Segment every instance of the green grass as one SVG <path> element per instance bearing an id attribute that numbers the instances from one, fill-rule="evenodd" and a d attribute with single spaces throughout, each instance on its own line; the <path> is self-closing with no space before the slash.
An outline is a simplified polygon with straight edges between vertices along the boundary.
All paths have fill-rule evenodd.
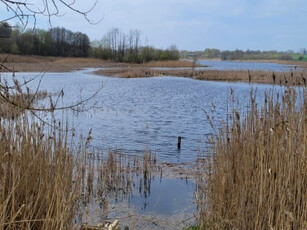
<path id="1" fill-rule="evenodd" d="M 299 61 L 299 58 L 302 57 L 303 57 L 301 61 L 307 61 L 307 55 L 296 54 L 292 54 L 293 60 L 295 61 Z"/>
<path id="2" fill-rule="evenodd" d="M 200 229 L 199 226 L 191 226 L 191 227 L 183 229 L 184 230 L 199 230 Z"/>

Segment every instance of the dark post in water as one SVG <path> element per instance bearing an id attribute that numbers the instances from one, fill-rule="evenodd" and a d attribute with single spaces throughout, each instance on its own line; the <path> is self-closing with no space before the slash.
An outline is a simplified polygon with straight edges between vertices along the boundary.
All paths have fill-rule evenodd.
<path id="1" fill-rule="evenodd" d="M 181 149 L 181 136 L 179 136 L 178 139 L 178 149 Z"/>

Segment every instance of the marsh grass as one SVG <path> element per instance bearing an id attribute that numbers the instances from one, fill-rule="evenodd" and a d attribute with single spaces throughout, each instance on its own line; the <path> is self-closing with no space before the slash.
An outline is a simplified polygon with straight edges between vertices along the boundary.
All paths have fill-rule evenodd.
<path id="1" fill-rule="evenodd" d="M 76 201 L 79 195 L 80 173 L 80 164 L 76 164 L 76 154 L 81 154 L 81 152 L 72 154 L 69 150 L 65 132 L 61 132 L 56 129 L 51 129 L 48 133 L 43 132 L 44 124 L 40 123 L 30 122 L 27 115 L 23 114 L 13 120 L 1 118 L 0 125 L 0 217 L 0 229 L 71 229 L 76 206 Z"/>
<path id="2" fill-rule="evenodd" d="M 26 108 L 33 108 L 36 101 L 49 97 L 48 93 L 38 91 L 33 93 L 24 89 L 16 80 L 12 87 L 1 81 L 0 120 L 0 229 L 79 229 L 84 225 L 91 227 L 93 218 L 97 213 L 87 216 L 94 202 L 98 200 L 103 210 L 99 212 L 106 217 L 102 221 L 109 221 L 110 209 L 112 200 L 128 199 L 136 189 L 142 197 L 149 197 L 152 177 L 162 176 L 162 166 L 158 164 L 155 153 L 145 149 L 141 155 L 126 155 L 118 151 L 97 152 L 89 147 L 92 138 L 90 130 L 87 137 L 78 139 L 75 135 L 73 129 L 69 130 L 64 119 L 66 112 L 62 113 L 62 120 L 57 120 L 54 109 L 46 108 L 38 113 Z M 48 116 L 48 123 L 44 122 L 43 116 Z"/>
<path id="3" fill-rule="evenodd" d="M 199 191 L 200 216 L 202 220 L 201 228 L 206 229 L 307 229 L 307 157 L 306 153 L 307 133 L 307 100 L 305 91 L 298 96 L 295 88 L 287 88 L 286 92 L 278 98 L 272 94 L 266 94 L 264 102 L 261 107 L 256 106 L 255 99 L 251 94 L 250 108 L 245 118 L 240 118 L 240 114 L 233 107 L 232 120 L 225 127 L 220 130 L 214 141 L 212 149 L 212 159 L 207 161 L 208 165 L 208 171 L 200 182 Z"/>
<path id="4" fill-rule="evenodd" d="M 307 76 L 305 70 L 299 70 L 287 72 L 258 71 L 236 70 L 211 70 L 187 68 L 183 68 L 164 69 L 145 67 L 146 66 L 139 67 L 135 67 L 131 67 L 119 68 L 106 68 L 95 72 L 96 74 L 108 76 L 112 76 L 124 78 L 141 78 L 148 77 L 167 76 L 171 76 L 186 77 L 195 79 L 199 80 L 220 81 L 240 82 L 257 83 L 262 83 L 283 85 L 290 86 L 299 86 L 297 85 L 306 86 L 307 84 Z"/>
<path id="5" fill-rule="evenodd" d="M 201 65 L 196 64 L 191 61 L 183 60 L 180 60 L 176 61 L 153 61 L 145 64 L 146 67 L 154 67 L 177 68 L 185 68 L 200 67 Z"/>

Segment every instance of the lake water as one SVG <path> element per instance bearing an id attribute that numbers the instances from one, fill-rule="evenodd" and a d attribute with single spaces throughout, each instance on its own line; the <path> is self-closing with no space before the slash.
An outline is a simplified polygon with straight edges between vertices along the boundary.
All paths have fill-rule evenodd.
<path id="1" fill-rule="evenodd" d="M 292 71 L 296 68 L 295 67 L 294 65 L 286 65 L 274 63 L 262 63 L 252 62 L 232 61 L 225 61 L 205 60 L 199 60 L 198 63 L 209 67 L 205 69 L 222 70 L 252 70 L 273 71 L 281 72 L 286 71 Z"/>
<path id="2" fill-rule="evenodd" d="M 39 89 L 58 94 L 63 88 L 64 92 L 63 105 L 69 105 L 75 103 L 80 97 L 85 98 L 91 95 L 103 84 L 102 89 L 94 99 L 90 101 L 89 107 L 93 106 L 96 108 L 77 115 L 70 114 L 69 118 L 76 130 L 86 136 L 90 129 L 92 129 L 92 146 L 99 150 L 105 150 L 116 149 L 126 154 L 142 154 L 145 148 L 156 152 L 157 160 L 176 163 L 195 162 L 198 152 L 205 152 L 206 148 L 207 136 L 214 132 L 206 116 L 204 110 L 212 117 L 214 125 L 218 128 L 220 121 L 225 120 L 227 113 L 227 107 L 231 104 L 229 91 L 233 90 L 240 103 L 241 112 L 244 113 L 249 104 L 249 96 L 251 89 L 257 90 L 257 98 L 259 102 L 263 101 L 264 92 L 271 89 L 273 85 L 203 81 L 186 78 L 172 77 L 164 77 L 129 79 L 123 79 L 98 76 L 90 73 L 91 69 L 67 73 L 45 73 Z M 195 184 L 191 181 L 187 182 L 183 180 L 165 178 L 152 182 L 150 195 L 146 197 L 135 194 L 130 198 L 130 202 L 139 213 L 155 213 L 161 215 L 171 215 L 191 205 Z M 17 78 L 34 76 L 38 73 L 17 73 Z M 177 149 L 177 136 L 182 136 L 182 149 Z M 34 89 L 37 85 L 38 79 L 29 84 Z M 191 213 L 197 209 L 194 205 L 189 211 Z M 278 86 L 275 90 L 279 91 L 284 89 Z"/>
<path id="3" fill-rule="evenodd" d="M 85 135 L 92 129 L 92 145 L 99 150 L 116 149 L 127 154 L 140 154 L 147 148 L 156 152 L 158 160 L 176 163 L 195 161 L 198 152 L 205 149 L 208 134 L 212 134 L 213 131 L 207 119 L 204 111 L 213 116 L 217 126 L 219 121 L 225 120 L 227 112 L 227 105 L 230 105 L 230 94 L 231 88 L 240 100 L 242 109 L 247 108 L 249 95 L 252 88 L 256 89 L 260 99 L 264 92 L 273 86 L 257 84 L 204 81 L 175 77 L 163 77 L 132 79 L 125 79 L 102 77 L 83 71 L 67 73 L 46 73 L 41 83 L 40 88 L 49 92 L 57 93 L 64 89 L 64 105 L 74 104 L 81 96 L 85 98 L 91 95 L 103 84 L 103 88 L 91 102 L 97 109 L 87 111 L 76 116 L 72 115 L 70 119 L 77 130 Z M 177 136 L 182 136 L 181 150 L 177 149 Z M 19 73 L 18 76 L 32 76 L 32 73 Z M 32 87 L 36 86 L 35 81 L 31 83 Z"/>

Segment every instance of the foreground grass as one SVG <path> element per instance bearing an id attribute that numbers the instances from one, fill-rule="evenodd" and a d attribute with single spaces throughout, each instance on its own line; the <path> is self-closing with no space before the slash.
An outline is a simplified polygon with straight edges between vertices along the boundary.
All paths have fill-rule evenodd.
<path id="1" fill-rule="evenodd" d="M 67 143 L 64 138 L 63 134 L 55 129 L 51 130 L 47 135 L 42 131 L 43 124 L 30 123 L 26 116 L 22 115 L 13 121 L 1 118 L 0 125 L 0 201 L 0 229 L 72 229 L 72 221 L 74 217 L 76 201 L 80 193 L 80 187 L 79 189 L 81 168 L 76 164 L 74 155 L 68 149 Z"/>
<path id="2" fill-rule="evenodd" d="M 307 229 L 307 223 L 307 137 L 307 103 L 306 93 L 300 96 L 301 100 L 298 107 L 296 91 L 289 88 L 279 101 L 267 94 L 261 109 L 256 108 L 255 99 L 251 96 L 250 108 L 246 118 L 240 120 L 240 114 L 234 109 L 232 115 L 232 123 L 220 131 L 215 140 L 213 151 L 213 158 L 209 165 L 209 172 L 206 177 L 206 183 L 201 191 L 205 192 L 205 196 L 202 196 L 202 205 L 201 216 L 203 229 Z"/>

